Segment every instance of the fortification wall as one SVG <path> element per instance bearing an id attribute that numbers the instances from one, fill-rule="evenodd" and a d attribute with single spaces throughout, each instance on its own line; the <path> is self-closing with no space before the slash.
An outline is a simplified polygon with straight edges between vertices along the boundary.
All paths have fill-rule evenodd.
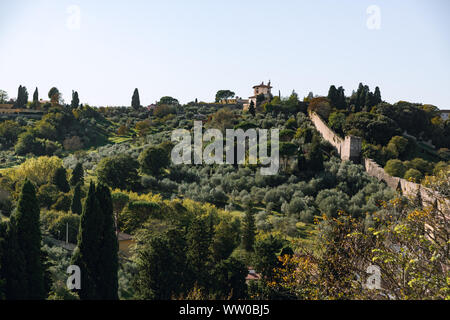
<path id="1" fill-rule="evenodd" d="M 430 205 L 435 204 L 436 200 L 440 198 L 435 192 L 419 184 L 400 178 L 391 176 L 380 166 L 373 159 L 363 158 L 362 163 L 366 172 L 371 176 L 383 181 L 391 188 L 394 190 L 400 189 L 403 195 L 409 197 L 416 197 L 420 194 L 423 204 Z M 346 136 L 344 140 L 341 138 L 332 130 L 328 126 L 316 113 L 310 111 L 309 115 L 311 120 L 324 139 L 332 144 L 337 149 L 342 160 L 351 160 L 360 164 L 361 156 L 361 146 L 362 140 L 360 137 L 350 136 Z M 437 203 L 438 207 L 445 212 L 449 211 L 450 201 L 445 201 Z"/>
<path id="2" fill-rule="evenodd" d="M 334 131 L 330 129 L 326 123 L 320 118 L 320 116 L 313 112 L 310 112 L 309 115 L 311 120 L 315 126 L 316 128 L 325 140 L 329 142 L 337 149 L 339 154 L 341 154 L 342 149 L 343 139 L 338 136 Z"/>
<path id="3" fill-rule="evenodd" d="M 385 172 L 385 170 L 374 161 L 372 159 L 364 158 L 364 164 L 365 170 L 369 175 L 374 177 L 381 181 L 385 181 L 388 186 L 394 190 L 400 189 L 403 196 L 415 198 L 420 195 L 423 205 L 437 205 L 439 209 L 443 212 L 450 215 L 449 208 L 450 210 L 450 201 L 446 200 L 442 201 L 436 201 L 441 198 L 437 193 L 430 189 L 425 187 L 420 184 L 415 183 L 402 178 L 394 177 Z"/>
<path id="4" fill-rule="evenodd" d="M 348 160 L 352 161 L 356 163 L 360 163 L 361 161 L 362 138 L 355 136 L 350 135 L 352 136 L 346 136 L 344 141 L 341 146 L 341 158 L 344 160 Z"/>
<path id="5" fill-rule="evenodd" d="M 346 136 L 344 140 L 339 136 L 331 129 L 328 126 L 321 118 L 320 116 L 313 112 L 310 112 L 309 115 L 311 120 L 315 126 L 324 139 L 332 144 L 337 150 L 342 160 L 349 160 L 358 163 L 360 163 L 361 148 L 362 144 L 362 140 L 360 137 L 352 136 Z"/>
<path id="6" fill-rule="evenodd" d="M 364 158 L 364 160 L 363 164 L 366 171 L 369 175 L 381 180 L 385 181 L 388 186 L 393 189 L 396 190 L 399 184 L 400 178 L 391 176 L 385 172 L 385 170 L 374 161 L 372 159 Z"/>

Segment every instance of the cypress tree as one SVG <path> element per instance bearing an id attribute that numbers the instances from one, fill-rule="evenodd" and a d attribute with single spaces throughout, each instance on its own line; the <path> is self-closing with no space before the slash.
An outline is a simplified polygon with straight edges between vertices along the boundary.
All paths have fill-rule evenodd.
<path id="1" fill-rule="evenodd" d="M 52 178 L 52 182 L 60 191 L 65 193 L 70 191 L 70 187 L 67 180 L 67 173 L 65 168 L 63 167 L 59 167 L 61 168 L 56 169 L 54 174 Z"/>
<path id="2" fill-rule="evenodd" d="M 77 184 L 76 188 L 75 186 L 74 194 L 72 199 L 71 208 L 72 213 L 75 213 L 80 215 L 82 212 L 81 193 L 81 184 Z"/>
<path id="3" fill-rule="evenodd" d="M 336 107 L 341 110 L 346 109 L 347 107 L 346 99 L 345 95 L 345 91 L 343 87 L 341 85 L 337 90 L 338 98 Z"/>
<path id="4" fill-rule="evenodd" d="M 338 91 L 334 85 L 333 85 L 329 87 L 328 98 L 330 101 L 332 105 L 336 107 L 338 102 Z"/>
<path id="5" fill-rule="evenodd" d="M 99 264 L 99 249 L 102 245 L 100 236 L 102 228 L 102 214 L 95 190 L 95 184 L 91 182 L 88 194 L 82 212 L 80 223 L 77 246 L 73 253 L 72 264 L 76 265 L 80 268 L 81 274 L 81 288 L 78 292 L 80 299 L 85 300 L 94 299 L 102 299 L 97 286 L 99 272 L 98 268 Z"/>
<path id="6" fill-rule="evenodd" d="M 78 292 L 81 300 L 100 299 L 118 299 L 117 291 L 118 285 L 117 275 L 118 263 L 118 259 L 117 255 L 118 247 L 116 235 L 114 229 L 114 224 L 111 195 L 107 187 L 100 185 L 96 188 L 94 183 L 91 182 L 89 190 L 82 213 L 78 238 L 78 245 L 74 252 L 72 259 L 73 264 L 78 265 L 81 271 L 81 288 Z"/>
<path id="7" fill-rule="evenodd" d="M 381 93 L 379 88 L 378 85 L 375 89 L 374 94 L 374 100 L 375 104 L 378 104 L 382 102 Z"/>
<path id="8" fill-rule="evenodd" d="M 140 101 L 138 89 L 136 88 L 134 91 L 132 98 L 131 106 L 136 110 L 138 110 L 139 109 L 141 105 L 140 106 Z"/>
<path id="9" fill-rule="evenodd" d="M 0 300 L 4 300 L 5 298 L 5 285 L 6 281 L 3 272 L 2 268 L 3 262 L 4 253 L 5 233 L 6 225 L 0 221 Z"/>
<path id="10" fill-rule="evenodd" d="M 359 111 L 360 110 L 362 106 L 365 101 L 364 87 L 362 83 L 359 83 L 358 89 L 356 93 L 356 99 L 355 103 L 356 109 L 355 111 Z"/>
<path id="11" fill-rule="evenodd" d="M 70 180 L 70 185 L 75 186 L 79 183 L 84 184 L 84 171 L 83 167 L 81 163 L 77 163 L 72 173 L 72 176 Z"/>
<path id="12" fill-rule="evenodd" d="M 28 93 L 26 87 L 20 85 L 18 89 L 18 93 L 17 98 L 15 105 L 16 108 L 25 108 L 28 101 Z"/>
<path id="13" fill-rule="evenodd" d="M 254 250 L 253 248 L 255 240 L 256 229 L 255 224 L 255 219 L 253 213 L 250 212 L 250 210 L 247 210 L 244 217 L 243 224 L 243 230 L 242 243 L 244 248 L 247 252 L 251 252 Z"/>
<path id="14" fill-rule="evenodd" d="M 96 195 L 101 207 L 101 212 L 103 220 L 102 224 L 103 228 L 101 235 L 102 241 L 102 246 L 99 250 L 100 266 L 99 264 L 98 284 L 99 292 L 102 298 L 102 299 L 113 300 L 118 300 L 118 242 L 115 230 L 115 225 L 113 213 L 113 208 L 111 194 L 109 188 L 101 184 L 97 186 Z"/>
<path id="15" fill-rule="evenodd" d="M 13 215 L 15 219 L 18 245 L 23 254 L 26 277 L 26 289 L 27 299 L 45 299 L 44 277 L 41 259 L 41 242 L 40 219 L 40 211 L 36 195 L 35 189 L 32 183 L 27 179 L 24 184 L 18 202 L 17 209 Z"/>
<path id="16" fill-rule="evenodd" d="M 4 298 L 8 300 L 28 299 L 27 276 L 25 268 L 25 259 L 22 251 L 18 243 L 15 217 L 13 215 L 8 223 L 0 223 L 0 238 L 4 238 L 1 245 L 3 253 L 0 259 L 0 279 L 2 279 L 2 288 L 0 291 L 3 291 Z"/>
<path id="17" fill-rule="evenodd" d="M 374 96 L 372 92 L 368 91 L 366 95 L 365 106 L 371 107 L 375 105 L 374 100 Z"/>
<path id="18" fill-rule="evenodd" d="M 33 94 L 33 101 L 34 103 L 38 103 L 39 102 L 39 98 L 38 89 L 37 86 Z"/>
<path id="19" fill-rule="evenodd" d="M 209 280 L 209 276 L 208 267 L 211 255 L 209 249 L 211 242 L 210 240 L 209 227 L 205 220 L 201 218 L 197 218 L 189 226 L 186 238 L 188 248 L 186 253 L 187 265 L 189 266 L 191 275 L 190 279 L 192 284 L 196 281 L 200 287 L 208 288 Z"/>
<path id="20" fill-rule="evenodd" d="M 79 101 L 78 92 L 76 91 L 72 91 L 72 95 L 71 108 L 74 109 L 78 108 L 79 106 Z"/>
<path id="21" fill-rule="evenodd" d="M 249 113 L 253 116 L 255 116 L 255 106 L 253 100 L 250 102 L 249 111 Z"/>

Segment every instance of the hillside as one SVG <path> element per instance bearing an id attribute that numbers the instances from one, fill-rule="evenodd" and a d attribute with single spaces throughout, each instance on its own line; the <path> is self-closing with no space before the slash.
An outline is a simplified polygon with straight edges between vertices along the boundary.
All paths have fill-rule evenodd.
<path id="1" fill-rule="evenodd" d="M 425 206 L 420 199 L 405 197 L 365 172 L 361 163 L 340 160 L 337 150 L 321 136 L 309 118 L 308 111 L 316 112 L 337 134 L 362 137 L 362 156 L 374 159 L 388 174 L 426 185 L 448 200 L 450 122 L 440 118 L 438 109 L 433 106 L 402 102 L 391 105 L 383 101 L 378 87 L 373 94 L 366 86 L 361 86 L 350 98 L 332 85 L 328 97 L 308 96 L 301 100 L 294 91 L 289 97 L 263 97 L 245 111 L 240 104 L 189 103 L 181 106 L 176 99 L 166 97 L 150 109 L 141 106 L 96 108 L 73 102 L 69 105 L 58 103 L 28 107 L 43 112 L 41 119 L 19 116 L 0 121 L 0 212 L 3 221 L 0 236 L 7 238 L 8 225 L 20 210 L 19 204 L 29 183 L 35 187 L 36 207 L 39 212 L 48 265 L 53 265 L 46 295 L 53 299 L 83 298 L 84 292 L 72 293 L 65 288 L 64 267 L 71 255 L 55 245 L 55 240 L 66 240 L 79 246 L 95 212 L 109 209 L 115 232 L 131 236 L 133 245 L 119 252 L 118 294 L 121 299 L 162 299 L 181 298 L 224 299 L 271 299 L 400 298 L 441 298 L 447 295 L 444 270 L 449 261 L 440 238 L 424 236 L 424 226 L 432 224 L 435 233 L 448 238 L 448 221 L 442 224 L 440 208 Z M 227 129 L 278 129 L 280 167 L 275 175 L 261 175 L 261 163 L 251 164 L 248 157 L 243 164 L 173 164 L 171 154 L 176 142 L 171 139 L 175 129 L 184 129 L 191 137 L 197 120 L 205 129 L 216 129 L 224 135 Z M 373 261 L 392 276 L 383 283 L 385 293 L 366 291 L 353 274 L 358 274 L 365 285 L 366 269 Z M 254 267 L 260 280 L 246 283 L 249 267 Z M 403 245 L 411 261 L 406 262 L 393 247 Z M 408 281 L 401 280 L 398 271 L 400 265 L 407 270 Z M 422 276 L 431 270 L 436 277 L 425 281 Z M 262 149 L 260 141 L 249 146 L 253 148 Z M 214 141 L 205 141 L 204 148 Z"/>

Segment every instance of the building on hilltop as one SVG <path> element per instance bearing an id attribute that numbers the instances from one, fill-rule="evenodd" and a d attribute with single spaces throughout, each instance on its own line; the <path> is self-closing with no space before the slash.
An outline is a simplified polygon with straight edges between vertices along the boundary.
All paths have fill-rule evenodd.
<path id="1" fill-rule="evenodd" d="M 271 82 L 270 79 L 267 85 L 264 84 L 264 80 L 261 84 L 253 86 L 254 93 L 253 96 L 249 97 L 248 103 L 244 104 L 244 110 L 248 110 L 249 107 L 252 101 L 256 109 L 257 103 L 257 97 L 261 95 L 265 96 L 264 97 L 264 100 L 270 100 L 272 97 L 271 89 L 274 88 L 271 86 Z"/>

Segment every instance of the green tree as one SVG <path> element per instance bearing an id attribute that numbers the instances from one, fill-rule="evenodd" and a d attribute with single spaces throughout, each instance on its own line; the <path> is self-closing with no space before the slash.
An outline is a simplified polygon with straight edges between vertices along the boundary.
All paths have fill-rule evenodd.
<path id="1" fill-rule="evenodd" d="M 77 184 L 74 190 L 74 192 L 71 205 L 71 211 L 74 213 L 81 215 L 82 213 L 81 193 L 81 184 Z"/>
<path id="2" fill-rule="evenodd" d="M 77 246 L 72 257 L 72 263 L 79 266 L 81 271 L 81 289 L 77 292 L 82 300 L 110 299 L 117 299 L 117 272 L 118 264 L 117 249 L 117 240 L 115 232 L 111 198 L 109 189 L 107 187 L 100 185 L 96 188 L 94 183 L 91 182 L 88 194 L 86 199 L 81 217 Z"/>
<path id="3" fill-rule="evenodd" d="M 249 111 L 249 112 L 254 118 L 255 114 L 255 106 L 253 100 L 250 102 Z"/>
<path id="4" fill-rule="evenodd" d="M 386 165 L 384 168 L 384 169 L 389 175 L 397 177 L 402 177 L 405 175 L 406 169 L 404 165 L 401 160 L 396 159 L 392 159 L 388 161 L 387 161 Z"/>
<path id="5" fill-rule="evenodd" d="M 125 190 L 133 189 L 137 186 L 139 179 L 138 171 L 137 170 L 139 166 L 138 162 L 129 155 L 119 155 L 114 157 L 104 158 L 100 161 L 97 167 L 97 173 L 98 181 L 107 185 L 114 189 L 117 188 Z"/>
<path id="6" fill-rule="evenodd" d="M 175 98 L 168 96 L 163 96 L 158 103 L 158 105 L 176 106 L 179 105 L 179 101 Z"/>
<path id="7" fill-rule="evenodd" d="M 298 149 L 298 147 L 296 144 L 289 142 L 281 142 L 279 148 L 279 153 L 282 159 L 283 159 L 284 167 L 286 169 L 288 162 L 289 158 L 293 156 L 297 153 Z"/>
<path id="8" fill-rule="evenodd" d="M 239 244 L 240 236 L 239 227 L 239 223 L 237 220 L 232 222 L 233 221 L 221 220 L 217 226 L 215 226 L 215 230 L 211 246 L 213 259 L 217 262 L 227 259 L 233 251 Z"/>
<path id="9" fill-rule="evenodd" d="M 420 183 L 423 177 L 422 173 L 419 170 L 412 168 L 410 169 L 409 169 L 405 172 L 404 179 L 414 181 L 412 182 Z"/>
<path id="10" fill-rule="evenodd" d="M 0 222 L 0 238 L 4 237 L 4 240 L 0 242 L 1 249 L 0 250 L 4 252 L 0 258 L 0 279 L 3 279 L 3 284 L 4 298 L 8 300 L 21 300 L 29 298 L 28 291 L 25 258 L 23 253 L 19 245 L 17 233 L 17 225 L 15 216 L 13 215 L 8 223 L 6 222 Z"/>
<path id="11" fill-rule="evenodd" d="M 223 99 L 227 100 L 226 101 L 226 103 L 228 99 L 234 97 L 235 95 L 235 93 L 229 90 L 220 90 L 216 92 L 215 102 L 217 103 L 221 101 Z"/>
<path id="12" fill-rule="evenodd" d="M 242 242 L 244 249 L 248 252 L 253 252 L 254 248 L 255 238 L 256 233 L 255 218 L 253 213 L 249 210 L 247 210 L 244 217 L 243 223 L 242 238 Z"/>
<path id="13" fill-rule="evenodd" d="M 68 182 L 67 179 L 67 173 L 65 168 L 63 167 L 58 167 L 60 168 L 56 169 L 52 178 L 52 183 L 62 192 L 66 193 L 70 191 L 70 187 Z"/>
<path id="14" fill-rule="evenodd" d="M 338 96 L 338 91 L 334 85 L 331 85 L 328 92 L 328 99 L 329 99 L 332 106 L 336 107 L 338 102 L 339 94 Z"/>
<path id="15" fill-rule="evenodd" d="M 141 106 L 140 101 L 139 92 L 137 88 L 135 88 L 134 93 L 133 91 L 131 106 L 136 110 L 138 110 Z"/>
<path id="16" fill-rule="evenodd" d="M 343 87 L 341 86 L 336 90 L 338 91 L 337 94 L 338 96 L 336 104 L 336 108 L 340 110 L 344 110 L 347 109 L 347 103 L 345 95 L 345 91 Z"/>
<path id="17" fill-rule="evenodd" d="M 247 292 L 246 277 L 248 273 L 248 270 L 246 266 L 243 262 L 232 257 L 229 257 L 228 259 L 220 261 L 215 267 L 213 272 L 215 280 L 214 285 L 216 299 L 229 299 L 233 300 L 240 299 L 247 299 Z"/>
<path id="18" fill-rule="evenodd" d="M 411 150 L 411 149 L 409 140 L 401 136 L 396 136 L 392 137 L 387 146 L 387 150 L 391 153 L 393 157 L 398 158 L 406 158 L 409 152 L 410 154 Z"/>
<path id="19" fill-rule="evenodd" d="M 17 206 L 17 210 L 13 213 L 15 225 L 17 232 L 17 239 L 19 250 L 23 253 L 24 259 L 26 286 L 25 290 L 27 299 L 44 299 L 46 295 L 44 285 L 44 272 L 41 259 L 41 241 L 40 218 L 40 212 L 38 202 L 36 196 L 35 188 L 30 181 L 26 179 L 19 198 Z"/>
<path id="20" fill-rule="evenodd" d="M 185 241 L 180 231 L 170 230 L 162 234 L 157 234 L 152 236 L 139 247 L 137 254 L 137 259 L 138 273 L 135 279 L 134 285 L 140 299 L 170 300 L 174 295 L 181 293 L 182 286 L 184 279 L 184 274 L 186 262 L 185 259 Z"/>
<path id="21" fill-rule="evenodd" d="M 16 122 L 11 120 L 7 120 L 0 123 L 0 144 L 1 144 L 3 148 L 9 148 L 11 147 L 17 142 L 19 134 L 22 132 L 22 127 Z"/>
<path id="22" fill-rule="evenodd" d="M 306 165 L 309 170 L 316 172 L 322 171 L 324 167 L 323 162 L 323 156 L 322 151 L 320 148 L 320 142 L 318 136 L 314 136 L 305 156 L 306 161 Z"/>
<path id="23" fill-rule="evenodd" d="M 156 176 L 160 174 L 161 170 L 169 165 L 170 161 L 168 152 L 163 148 L 159 146 L 152 146 L 141 152 L 138 159 L 141 169 L 144 173 L 156 175 Z"/>
<path id="24" fill-rule="evenodd" d="M 6 91 L 2 90 L 0 90 L 0 104 L 4 104 L 7 103 L 8 99 L 8 95 Z"/>
<path id="25" fill-rule="evenodd" d="M 102 298 L 108 300 L 118 300 L 118 243 L 115 226 L 112 201 L 110 189 L 104 185 L 98 184 L 96 191 L 96 196 L 101 207 L 102 221 L 102 229 L 100 235 L 102 241 L 102 245 L 99 249 L 99 259 L 100 265 L 98 277 L 98 284 L 99 292 Z"/>
<path id="26" fill-rule="evenodd" d="M 20 85 L 18 89 L 18 93 L 15 105 L 16 108 L 25 108 L 27 104 L 28 100 L 28 93 L 26 87 Z"/>
<path id="27" fill-rule="evenodd" d="M 374 104 L 378 104 L 382 102 L 382 99 L 380 90 L 378 86 L 375 88 L 374 95 Z"/>
<path id="28" fill-rule="evenodd" d="M 334 112 L 330 114 L 328 121 L 329 126 L 337 133 L 342 135 L 343 133 L 343 127 L 345 123 L 345 114 L 344 114 L 341 112 Z"/>
<path id="29" fill-rule="evenodd" d="M 102 229 L 102 215 L 100 205 L 95 193 L 95 184 L 91 182 L 88 194 L 84 205 L 79 228 L 77 246 L 73 254 L 72 260 L 72 264 L 76 265 L 80 268 L 81 274 L 81 289 L 77 292 L 82 300 L 93 299 L 102 299 L 97 286 L 97 278 L 99 271 L 99 249 L 102 245 L 100 234 Z"/>
<path id="30" fill-rule="evenodd" d="M 259 110 L 260 107 L 262 103 L 266 100 L 266 96 L 265 95 L 261 93 L 256 96 L 256 105 L 255 107 Z"/>
<path id="31" fill-rule="evenodd" d="M 279 253 L 283 246 L 283 242 L 279 238 L 273 237 L 271 234 L 270 236 L 260 240 L 256 241 L 254 247 L 255 254 L 253 263 L 255 268 L 263 277 L 269 281 L 273 278 L 274 274 L 274 269 L 279 266 L 279 262 L 278 257 Z"/>
<path id="32" fill-rule="evenodd" d="M 84 170 L 82 164 L 83 163 L 78 162 L 75 167 L 72 173 L 71 179 L 70 180 L 70 184 L 71 186 L 75 186 L 80 183 L 83 185 L 84 183 Z"/>
<path id="33" fill-rule="evenodd" d="M 51 101 L 51 102 L 53 106 L 59 104 L 60 102 L 61 97 L 61 93 L 59 91 L 56 87 L 52 87 L 49 91 L 48 96 Z"/>
<path id="34" fill-rule="evenodd" d="M 187 249 L 186 254 L 187 264 L 190 269 L 190 278 L 192 285 L 195 281 L 201 288 L 208 288 L 210 280 L 209 268 L 211 255 L 210 254 L 210 243 L 211 245 L 209 227 L 204 219 L 197 217 L 189 226 L 186 238 L 187 240 Z"/>
<path id="35" fill-rule="evenodd" d="M 73 91 L 72 89 L 72 93 L 71 108 L 74 109 L 75 109 L 79 107 L 79 102 L 80 102 L 79 98 L 78 93 L 77 91 Z"/>
<path id="36" fill-rule="evenodd" d="M 32 106 L 33 108 L 37 108 L 39 105 L 39 97 L 38 88 L 36 87 L 34 92 L 33 95 L 33 99 Z"/>

